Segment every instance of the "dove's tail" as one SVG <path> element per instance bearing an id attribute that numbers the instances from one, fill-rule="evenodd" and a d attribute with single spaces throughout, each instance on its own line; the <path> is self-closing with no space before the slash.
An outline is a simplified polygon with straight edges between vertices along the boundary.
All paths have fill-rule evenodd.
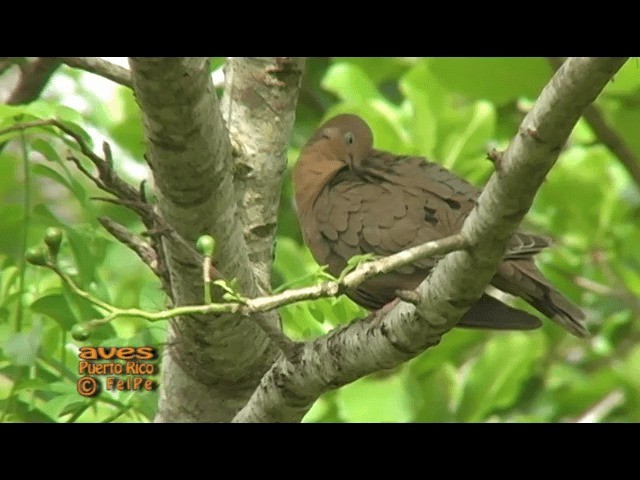
<path id="1" fill-rule="evenodd" d="M 526 312 L 511 307 L 505 304 L 488 294 L 484 294 L 464 315 L 457 326 L 459 327 L 500 330 L 527 330 L 539 328 L 542 324 L 539 318 Z"/>
<path id="2" fill-rule="evenodd" d="M 531 259 L 523 259 L 519 260 L 511 260 L 503 262 L 491 284 L 511 294 L 522 298 L 539 311 L 575 335 L 581 337 L 589 336 L 589 333 L 581 321 L 585 318 L 581 309 L 564 296 L 551 285 L 537 268 Z"/>

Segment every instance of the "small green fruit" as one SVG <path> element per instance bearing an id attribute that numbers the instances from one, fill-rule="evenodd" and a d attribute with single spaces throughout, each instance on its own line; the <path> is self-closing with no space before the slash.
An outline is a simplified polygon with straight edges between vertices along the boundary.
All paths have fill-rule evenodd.
<path id="1" fill-rule="evenodd" d="M 85 325 L 81 324 L 77 324 L 72 327 L 71 334 L 72 338 L 77 341 L 86 341 L 90 336 L 90 331 Z"/>
<path id="2" fill-rule="evenodd" d="M 28 262 L 34 265 L 42 266 L 46 265 L 47 261 L 45 249 L 41 247 L 33 247 L 29 248 L 25 254 L 25 257 Z"/>
<path id="3" fill-rule="evenodd" d="M 54 258 L 58 254 L 60 247 L 62 239 L 62 231 L 58 228 L 54 227 L 50 227 L 46 230 L 44 239 L 45 243 L 48 247 L 51 254 Z"/>
<path id="4" fill-rule="evenodd" d="M 203 235 L 198 238 L 196 244 L 197 248 L 203 255 L 208 256 L 212 256 L 215 248 L 215 242 L 214 238 L 208 235 Z"/>

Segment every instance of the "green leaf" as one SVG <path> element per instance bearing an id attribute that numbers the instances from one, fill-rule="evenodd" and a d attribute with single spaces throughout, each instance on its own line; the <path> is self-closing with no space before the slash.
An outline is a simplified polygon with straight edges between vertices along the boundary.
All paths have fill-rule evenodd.
<path id="1" fill-rule="evenodd" d="M 58 415 L 60 417 L 71 414 L 74 414 L 84 410 L 89 402 L 85 401 L 76 401 L 78 402 L 69 403 L 65 405 Z"/>
<path id="2" fill-rule="evenodd" d="M 30 379 L 25 379 L 17 382 L 14 388 L 15 391 L 26 390 L 32 390 L 47 391 L 49 387 L 48 383 L 42 379 L 38 378 L 34 378 Z"/>
<path id="3" fill-rule="evenodd" d="M 85 142 L 90 149 L 93 148 L 93 142 L 90 135 L 86 132 L 84 128 L 82 128 L 79 124 L 72 121 L 63 120 L 59 120 L 61 124 L 71 131 Z M 75 140 L 72 142 L 67 142 L 68 144 L 73 146 L 76 145 Z"/>
<path id="4" fill-rule="evenodd" d="M 86 134 L 80 125 L 86 123 L 86 121 L 80 113 L 76 110 L 72 108 L 68 107 L 64 105 L 57 105 L 55 112 L 55 117 L 60 121 L 64 122 L 68 127 L 68 124 L 73 124 L 77 126 Z"/>
<path id="5" fill-rule="evenodd" d="M 364 103 L 368 100 L 381 97 L 380 93 L 375 84 L 359 66 L 345 62 L 341 62 L 332 65 L 327 71 L 322 81 L 322 87 L 336 95 L 344 101 L 358 103 Z"/>
<path id="6" fill-rule="evenodd" d="M 347 64 L 356 66 L 364 72 L 376 85 L 388 81 L 393 81 L 402 75 L 417 60 L 413 59 L 394 57 L 341 57 L 332 59 L 334 63 Z"/>
<path id="7" fill-rule="evenodd" d="M 463 60 L 454 58 L 435 58 L 429 59 L 429 67 L 431 71 L 439 80 L 441 84 L 470 98 L 485 99 L 494 103 L 499 106 L 523 96 L 536 99 L 544 86 L 551 77 L 551 68 L 544 58 L 477 58 L 467 58 Z"/>
<path id="8" fill-rule="evenodd" d="M 51 101 L 40 99 L 38 99 L 25 106 L 24 111 L 29 114 L 39 119 L 49 119 L 55 117 L 56 111 L 61 105 L 58 104 Z"/>
<path id="9" fill-rule="evenodd" d="M 35 362 L 41 341 L 42 325 L 38 319 L 34 320 L 32 329 L 28 332 L 19 332 L 11 334 L 5 341 L 2 347 L 6 355 L 11 358 L 16 365 L 23 366 L 30 366 Z"/>
<path id="10" fill-rule="evenodd" d="M 220 279 L 221 280 L 216 280 L 212 282 L 213 284 L 218 286 L 226 292 L 233 295 L 235 292 L 233 288 L 224 280 Z"/>
<path id="11" fill-rule="evenodd" d="M 131 153 L 133 157 L 142 161 L 145 150 L 145 141 L 143 133 L 140 112 L 134 97 L 133 91 L 128 88 L 119 88 L 116 97 L 121 114 L 119 119 L 108 125 L 110 135 L 113 140 L 117 142 L 119 146 Z"/>
<path id="12" fill-rule="evenodd" d="M 136 392 L 136 395 L 128 402 L 137 412 L 141 414 L 149 421 L 153 421 L 157 411 L 158 398 L 159 396 L 157 389 L 153 391 L 142 391 Z"/>
<path id="13" fill-rule="evenodd" d="M 40 153 L 47 159 L 51 161 L 57 162 L 61 161 L 60 157 L 56 151 L 51 145 L 50 143 L 40 138 L 35 138 L 30 144 L 31 149 Z"/>
<path id="14" fill-rule="evenodd" d="M 637 95 L 640 91 L 640 70 L 637 58 L 629 60 L 625 63 L 606 86 L 603 92 L 603 96 L 612 95 Z"/>
<path id="15" fill-rule="evenodd" d="M 275 289 L 274 292 L 281 291 L 286 288 L 290 288 L 307 284 L 311 284 L 313 278 L 318 267 L 308 250 L 289 237 L 280 237 L 277 241 L 275 249 L 275 254 L 274 269 L 284 282 L 284 284 Z"/>
<path id="16" fill-rule="evenodd" d="M 31 166 L 33 174 L 43 177 L 46 177 L 65 187 L 84 205 L 87 201 L 87 195 L 85 189 L 77 181 L 73 180 L 70 181 L 64 177 L 54 169 L 42 163 L 36 163 Z"/>
<path id="17" fill-rule="evenodd" d="M 416 375 L 425 375 L 448 364 L 462 363 L 490 337 L 488 332 L 469 329 L 457 328 L 445 333 L 437 347 L 431 348 L 426 351 L 412 361 L 412 368 Z"/>
<path id="18" fill-rule="evenodd" d="M 165 306 L 166 297 L 161 287 L 158 283 L 145 283 L 140 290 L 139 295 L 139 307 L 144 310 L 149 311 L 155 311 L 162 310 Z"/>
<path id="19" fill-rule="evenodd" d="M 355 255 L 347 261 L 347 266 L 353 269 L 365 263 L 375 260 L 378 257 L 375 255 L 370 253 L 366 253 L 368 254 Z"/>
<path id="20" fill-rule="evenodd" d="M 442 107 L 441 95 L 445 93 L 428 70 L 425 62 L 420 62 L 399 81 L 400 89 L 407 99 L 411 114 L 405 123 L 411 133 L 413 142 L 416 147 L 416 153 L 434 159 L 439 130 L 438 125 L 438 116 Z"/>
<path id="21" fill-rule="evenodd" d="M 616 370 L 606 369 L 597 370 L 588 374 L 580 370 L 575 366 L 556 364 L 550 368 L 549 376 L 551 384 L 549 388 L 560 420 L 573 419 L 581 416 L 614 390 L 619 389 L 622 381 Z"/>
<path id="22" fill-rule="evenodd" d="M 544 339 L 540 332 L 525 333 L 519 332 L 514 332 L 503 335 L 496 336 L 489 341 L 476 361 L 469 369 L 466 375 L 461 402 L 456 412 L 459 420 L 464 421 L 481 421 L 492 411 L 509 407 L 515 402 L 519 395 L 524 382 L 533 374 L 533 370 L 538 359 L 542 357 L 546 349 Z"/>
<path id="23" fill-rule="evenodd" d="M 444 364 L 438 369 L 426 374 L 418 375 L 412 374 L 408 379 L 408 390 L 412 397 L 412 402 L 416 411 L 415 416 L 412 420 L 422 422 L 433 422 L 454 421 L 454 400 L 457 395 L 457 391 L 459 388 L 456 369 L 451 364 Z"/>
<path id="24" fill-rule="evenodd" d="M 402 370 L 391 374 L 380 374 L 376 376 L 369 376 L 358 380 L 340 389 L 337 394 L 336 399 L 340 417 L 344 418 L 346 422 L 407 422 L 412 420 L 414 415 L 414 409 L 412 400 L 406 385 L 406 374 Z"/>
<path id="25" fill-rule="evenodd" d="M 460 158 L 466 155 L 484 155 L 487 150 L 487 142 L 494 133 L 496 120 L 496 115 L 494 106 L 488 102 L 477 102 L 473 106 L 470 112 L 470 118 L 464 131 L 452 133 L 445 142 L 443 149 L 447 154 L 442 163 L 447 169 L 452 169 Z M 485 162 L 486 168 L 489 169 L 489 163 Z"/>
<path id="26" fill-rule="evenodd" d="M 25 113 L 26 107 L 25 105 L 8 105 L 0 102 L 0 126 L 6 121 L 10 124 L 15 122 L 16 117 Z M 6 126 L 8 124 L 4 124 Z"/>
<path id="27" fill-rule="evenodd" d="M 95 279 L 95 274 L 96 260 L 90 248 L 93 238 L 93 232 L 88 231 L 80 226 L 73 228 L 67 226 L 65 229 L 65 234 L 68 244 L 72 251 L 79 273 L 79 279 L 76 281 L 82 286 L 87 285 Z"/>
<path id="28" fill-rule="evenodd" d="M 57 395 L 46 401 L 41 408 L 42 411 L 54 421 L 60 421 L 60 417 L 63 411 L 68 408 L 68 406 L 76 404 L 80 396 L 76 391 L 69 393 Z M 72 388 L 75 390 L 77 386 L 69 384 L 68 392 Z"/>
<path id="29" fill-rule="evenodd" d="M 64 296 L 58 292 L 54 294 L 46 295 L 39 298 L 30 305 L 32 311 L 46 315 L 53 319 L 65 330 L 69 330 L 79 321 L 73 314 Z"/>
<path id="30" fill-rule="evenodd" d="M 345 422 L 339 415 L 336 399 L 337 391 L 330 391 L 321 396 L 313 405 L 311 409 L 307 413 L 302 420 L 302 423 L 317 423 L 324 422 L 328 423 Z"/>
<path id="31" fill-rule="evenodd" d="M 17 281 L 19 277 L 18 272 L 18 268 L 12 265 L 12 266 L 5 267 L 0 270 L 0 304 L 4 304 L 9 294 L 10 287 Z"/>
<path id="32" fill-rule="evenodd" d="M 296 339 L 307 339 L 316 337 L 327 333 L 321 325 L 314 317 L 309 310 L 308 302 L 299 302 L 297 303 L 284 306 L 279 309 L 280 314 L 285 333 L 290 337 Z"/>
<path id="33" fill-rule="evenodd" d="M 640 394 L 640 345 L 632 349 L 624 361 L 618 364 L 615 368 L 622 378 Z"/>

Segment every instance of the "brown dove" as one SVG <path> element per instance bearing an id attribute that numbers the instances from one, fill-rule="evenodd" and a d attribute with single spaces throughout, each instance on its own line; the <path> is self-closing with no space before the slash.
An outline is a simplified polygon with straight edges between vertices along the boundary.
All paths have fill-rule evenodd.
<path id="1" fill-rule="evenodd" d="M 465 219 L 474 206 L 481 190 L 438 165 L 420 157 L 399 156 L 373 148 L 373 134 L 366 122 L 356 115 L 344 114 L 330 119 L 319 128 L 303 148 L 293 171 L 293 179 L 297 212 L 305 242 L 317 262 L 328 267 L 328 272 L 337 277 L 352 256 L 364 254 L 387 255 L 459 232 Z M 534 264 L 533 256 L 550 244 L 544 237 L 518 232 L 512 237 L 504 259 L 490 283 L 498 289 L 522 298 L 539 311 L 577 336 L 587 336 L 588 332 L 582 324 L 583 312 L 551 285 Z M 347 292 L 352 300 L 369 310 L 377 310 L 395 299 L 397 290 L 415 290 L 426 277 L 439 258 L 426 258 L 387 274 L 376 277 Z M 541 323 L 537 317 L 511 307 L 485 293 L 462 317 L 459 326 L 494 329 L 530 329 L 539 327 Z"/>

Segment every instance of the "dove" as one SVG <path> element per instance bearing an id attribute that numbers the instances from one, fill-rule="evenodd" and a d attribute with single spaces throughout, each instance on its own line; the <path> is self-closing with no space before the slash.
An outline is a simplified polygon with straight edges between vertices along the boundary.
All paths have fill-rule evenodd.
<path id="1" fill-rule="evenodd" d="M 342 114 L 330 119 L 318 128 L 302 149 L 293 171 L 296 210 L 304 241 L 318 264 L 325 265 L 332 275 L 337 276 L 346 268 L 348 260 L 355 255 L 370 254 L 386 256 L 426 242 L 446 237 L 459 232 L 466 218 L 476 204 L 480 189 L 439 165 L 422 157 L 397 155 L 373 148 L 373 133 L 365 121 L 356 115 Z M 554 321 L 576 336 L 589 336 L 582 322 L 584 315 L 581 309 L 560 293 L 543 275 L 535 265 L 533 256 L 551 244 L 545 237 L 518 231 L 512 237 L 502 262 L 490 283 L 496 289 L 521 298 L 545 316 Z M 422 259 L 391 272 L 372 278 L 345 292 L 347 296 L 367 310 L 378 310 L 398 298 L 398 291 L 415 290 L 440 258 Z M 459 327 L 505 330 L 524 330 L 538 328 L 542 323 L 538 317 L 510 306 L 486 292 L 460 319 Z"/>

